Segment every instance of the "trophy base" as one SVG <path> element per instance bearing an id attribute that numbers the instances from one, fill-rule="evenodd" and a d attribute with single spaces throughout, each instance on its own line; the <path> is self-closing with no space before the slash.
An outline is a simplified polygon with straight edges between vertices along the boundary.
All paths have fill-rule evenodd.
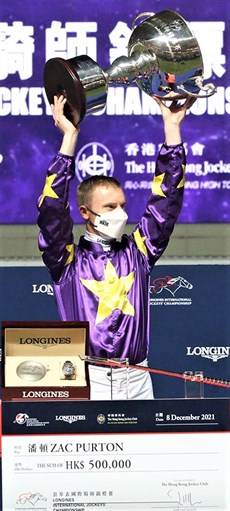
<path id="1" fill-rule="evenodd" d="M 58 96 L 62 95 L 66 97 L 67 101 L 64 108 L 64 115 L 76 126 L 82 121 L 86 113 L 86 100 L 84 90 L 80 80 L 73 66 L 70 62 L 61 58 L 52 58 L 45 64 L 44 71 L 44 85 L 47 97 L 50 104 L 53 104 L 55 95 Z"/>
<path id="2" fill-rule="evenodd" d="M 76 126 L 81 122 L 86 115 L 96 113 L 104 109 L 106 103 L 107 91 L 107 86 L 105 74 L 95 61 L 86 55 L 82 55 L 71 59 L 65 60 L 61 58 L 53 58 L 47 61 L 44 68 L 44 86 L 49 103 L 53 104 L 53 99 L 55 95 L 64 95 L 67 99 L 64 109 L 64 113 L 69 120 Z"/>

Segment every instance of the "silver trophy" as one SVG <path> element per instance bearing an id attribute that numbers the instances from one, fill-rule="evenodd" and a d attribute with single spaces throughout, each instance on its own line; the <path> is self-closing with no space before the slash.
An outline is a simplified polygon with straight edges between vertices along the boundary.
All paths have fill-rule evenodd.
<path id="1" fill-rule="evenodd" d="M 60 58 L 53 58 L 47 61 L 44 68 L 44 85 L 48 100 L 52 104 L 54 95 L 64 94 L 67 98 L 65 109 L 65 114 L 75 125 L 86 116 L 103 110 L 106 104 L 107 92 L 110 84 L 130 86 L 128 85 L 137 84 L 141 90 L 150 96 L 156 95 L 165 100 L 179 100 L 190 96 L 207 98 L 216 92 L 214 85 L 210 83 L 203 85 L 203 62 L 199 44 L 184 18 L 173 10 L 164 10 L 157 14 L 149 13 L 141 13 L 133 19 L 133 31 L 128 43 L 128 55 L 117 58 L 107 70 L 103 70 L 100 66 L 87 55 L 78 56 L 67 60 Z"/>

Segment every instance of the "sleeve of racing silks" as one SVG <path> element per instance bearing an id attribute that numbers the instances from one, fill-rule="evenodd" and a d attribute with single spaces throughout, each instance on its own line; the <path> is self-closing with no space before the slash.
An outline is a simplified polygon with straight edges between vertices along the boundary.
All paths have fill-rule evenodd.
<path id="1" fill-rule="evenodd" d="M 169 146 L 163 144 L 157 157 L 154 178 L 152 184 L 151 195 L 147 203 L 145 212 L 133 232 L 132 236 L 137 247 L 140 251 L 147 271 L 150 271 L 152 267 L 162 254 L 166 248 L 182 207 L 183 199 L 186 158 L 183 143 L 173 146 Z"/>
<path id="2" fill-rule="evenodd" d="M 45 183 L 42 194 L 38 201 L 38 225 L 40 230 L 38 241 L 39 249 L 42 253 L 43 260 L 50 272 L 52 279 L 57 282 L 60 278 L 65 267 L 74 260 L 73 223 L 68 202 L 70 180 L 74 178 L 75 166 L 74 158 L 60 153 L 59 152 L 51 162 L 48 169 Z"/>

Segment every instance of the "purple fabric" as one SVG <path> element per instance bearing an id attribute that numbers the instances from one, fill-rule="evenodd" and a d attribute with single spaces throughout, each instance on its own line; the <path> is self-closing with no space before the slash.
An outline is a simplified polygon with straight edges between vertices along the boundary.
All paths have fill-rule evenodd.
<path id="1" fill-rule="evenodd" d="M 65 321 L 89 321 L 90 335 L 89 354 L 101 357 L 128 357 L 131 364 L 141 363 L 147 356 L 149 347 L 149 305 L 148 300 L 150 271 L 165 249 L 182 206 L 183 196 L 183 178 L 185 162 L 184 145 L 170 146 L 163 144 L 157 159 L 153 188 L 153 192 L 148 201 L 145 212 L 130 236 L 124 235 L 121 242 L 113 241 L 111 252 L 104 252 L 100 244 L 90 242 L 81 237 L 78 245 L 74 244 L 72 230 L 73 225 L 68 204 L 69 181 L 74 177 L 74 159 L 58 153 L 49 166 L 48 172 L 50 187 L 45 187 L 39 202 L 39 211 L 38 224 L 40 228 L 39 247 L 43 254 L 43 259 L 53 279 L 54 291 L 60 318 Z"/>

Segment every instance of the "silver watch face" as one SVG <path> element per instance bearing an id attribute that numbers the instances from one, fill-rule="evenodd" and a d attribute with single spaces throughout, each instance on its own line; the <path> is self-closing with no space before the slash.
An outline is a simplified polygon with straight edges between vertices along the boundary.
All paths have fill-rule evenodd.
<path id="1" fill-rule="evenodd" d="M 18 377 L 24 380 L 33 382 L 41 379 L 45 376 L 46 372 L 46 369 L 44 365 L 38 362 L 32 361 L 25 361 L 18 365 L 17 369 L 16 370 Z"/>
<path id="2" fill-rule="evenodd" d="M 75 375 L 75 368 L 74 364 L 70 361 L 65 361 L 62 367 L 63 375 L 66 377 L 71 377 L 71 376 Z"/>

